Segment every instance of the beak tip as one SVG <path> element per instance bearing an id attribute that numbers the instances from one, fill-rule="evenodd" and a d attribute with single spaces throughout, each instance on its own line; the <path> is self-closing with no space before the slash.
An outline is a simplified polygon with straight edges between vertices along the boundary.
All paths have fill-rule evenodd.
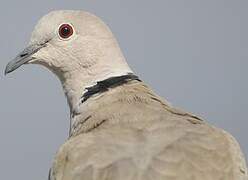
<path id="1" fill-rule="evenodd" d="M 5 77 L 8 73 L 10 73 L 11 72 L 8 67 L 7 65 L 4 72 Z"/>
<path id="2" fill-rule="evenodd" d="M 4 73 L 5 77 L 9 72 L 5 69 Z"/>
<path id="3" fill-rule="evenodd" d="M 12 67 L 11 63 L 8 63 L 6 66 L 5 71 L 4 69 L 4 74 L 5 76 L 14 70 L 13 65 Z"/>

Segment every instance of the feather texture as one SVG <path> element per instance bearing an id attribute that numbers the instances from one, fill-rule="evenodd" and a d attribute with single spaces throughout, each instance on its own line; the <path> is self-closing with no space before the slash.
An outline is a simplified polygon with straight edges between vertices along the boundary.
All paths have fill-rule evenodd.
<path id="1" fill-rule="evenodd" d="M 174 108 L 153 93 L 146 85 L 141 82 L 133 82 L 111 90 L 94 99 L 89 99 L 86 106 L 88 114 L 79 116 L 71 137 L 59 150 L 55 159 L 51 174 L 52 180 L 162 180 L 247 180 L 247 171 L 244 158 L 238 144 L 233 137 L 224 131 L 209 125 L 198 117 Z M 83 123 L 79 123 L 83 116 L 88 116 L 91 115 L 89 119 Z M 93 129 L 92 126 L 105 118 L 105 122 Z"/>

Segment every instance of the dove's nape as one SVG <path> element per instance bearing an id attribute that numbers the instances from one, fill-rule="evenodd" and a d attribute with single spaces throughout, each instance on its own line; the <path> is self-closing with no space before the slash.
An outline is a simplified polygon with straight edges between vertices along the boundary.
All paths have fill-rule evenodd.
<path id="1" fill-rule="evenodd" d="M 248 180 L 246 163 L 238 144 L 234 138 L 224 131 L 209 125 L 196 116 L 174 108 L 169 103 L 158 96 L 131 71 L 113 35 L 107 26 L 97 17 L 89 13 L 81 11 L 54 11 L 43 17 L 36 26 L 31 38 L 30 46 L 13 61 L 8 64 L 5 72 L 9 73 L 24 64 L 39 64 L 45 66 L 58 76 L 62 84 L 70 107 L 71 117 L 70 138 L 60 148 L 55 158 L 49 176 L 50 180 L 88 180 L 92 179 L 99 180 L 126 180 L 130 179 L 137 180 L 145 179 L 158 180 L 190 180 L 194 179 L 199 180 Z"/>

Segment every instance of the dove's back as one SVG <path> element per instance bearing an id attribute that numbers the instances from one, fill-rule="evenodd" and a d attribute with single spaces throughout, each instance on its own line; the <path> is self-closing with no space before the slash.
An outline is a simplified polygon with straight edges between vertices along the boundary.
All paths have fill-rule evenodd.
<path id="1" fill-rule="evenodd" d="M 128 84 L 122 87 L 118 87 L 102 96 L 97 99 L 99 110 L 93 109 L 89 120 L 95 121 L 95 119 L 103 118 L 105 120 L 103 124 L 97 124 L 96 128 L 86 133 L 76 133 L 59 149 L 50 175 L 50 179 L 55 180 L 247 180 L 247 171 L 245 161 L 242 153 L 236 140 L 230 135 L 224 131 L 211 126 L 193 115 L 176 110 L 162 101 L 142 83 L 138 82 Z"/>

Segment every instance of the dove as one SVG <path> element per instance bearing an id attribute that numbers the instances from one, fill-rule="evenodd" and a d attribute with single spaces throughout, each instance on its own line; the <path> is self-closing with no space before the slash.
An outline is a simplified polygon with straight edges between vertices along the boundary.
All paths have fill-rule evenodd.
<path id="1" fill-rule="evenodd" d="M 57 76 L 62 85 L 70 110 L 70 131 L 68 139 L 58 150 L 49 173 L 49 180 L 248 180 L 246 161 L 238 143 L 233 136 L 223 130 L 209 124 L 200 117 L 174 107 L 167 101 L 159 96 L 131 70 L 120 48 L 116 39 L 106 24 L 99 17 L 84 11 L 60 10 L 53 11 L 41 18 L 35 27 L 28 46 L 10 62 L 6 65 L 5 74 L 10 73 L 25 64 L 38 64 L 44 66 Z"/>

